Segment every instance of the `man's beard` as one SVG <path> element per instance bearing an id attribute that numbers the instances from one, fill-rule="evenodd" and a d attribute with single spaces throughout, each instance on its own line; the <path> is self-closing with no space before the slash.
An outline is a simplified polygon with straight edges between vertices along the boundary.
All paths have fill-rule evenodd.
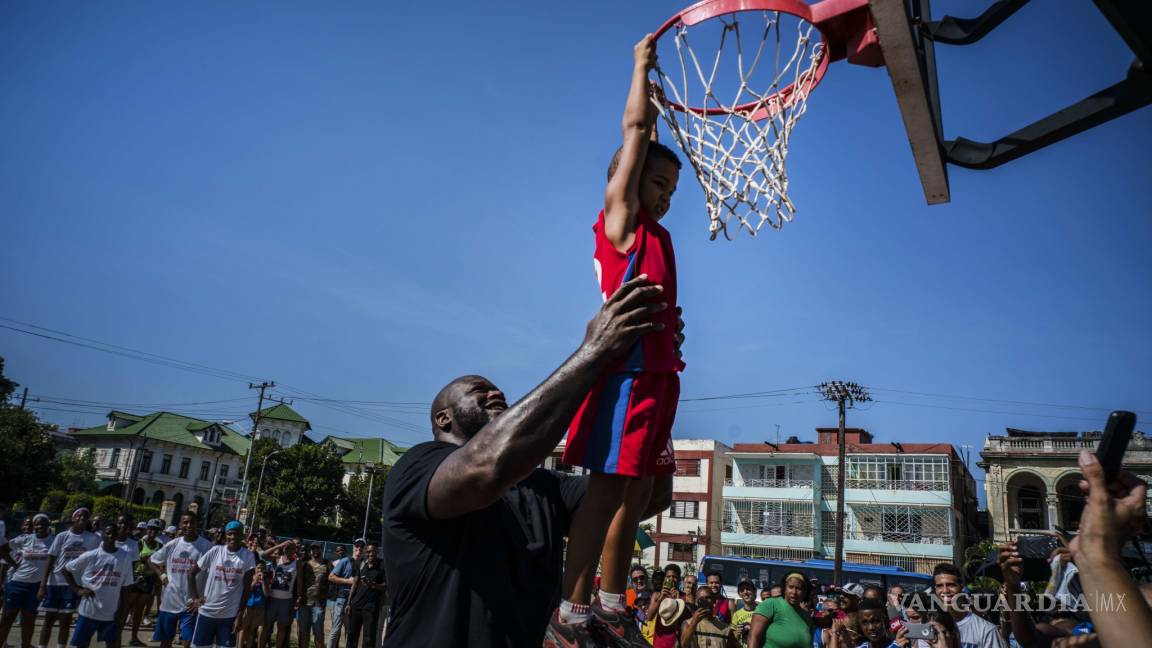
<path id="1" fill-rule="evenodd" d="M 469 408 L 453 408 L 453 427 L 455 431 L 466 438 L 470 439 L 492 420 L 492 414 L 486 409 L 474 407 Z"/>

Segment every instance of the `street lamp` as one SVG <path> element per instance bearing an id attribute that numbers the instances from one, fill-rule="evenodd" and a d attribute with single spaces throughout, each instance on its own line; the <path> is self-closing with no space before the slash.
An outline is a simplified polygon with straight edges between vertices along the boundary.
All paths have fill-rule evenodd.
<path id="1" fill-rule="evenodd" d="M 255 529 L 258 515 L 258 504 L 262 486 L 262 482 L 266 466 L 268 459 L 277 454 L 280 454 L 284 450 L 277 450 L 266 455 L 262 462 L 260 474 L 258 481 L 258 486 L 255 499 L 253 504 L 251 529 Z"/>
<path id="2" fill-rule="evenodd" d="M 365 515 L 362 533 L 360 537 L 365 539 L 367 536 L 368 521 L 370 513 L 372 496 L 372 490 L 374 481 L 375 465 L 370 462 L 365 464 L 365 470 L 370 474 L 370 481 L 369 481 Z"/>

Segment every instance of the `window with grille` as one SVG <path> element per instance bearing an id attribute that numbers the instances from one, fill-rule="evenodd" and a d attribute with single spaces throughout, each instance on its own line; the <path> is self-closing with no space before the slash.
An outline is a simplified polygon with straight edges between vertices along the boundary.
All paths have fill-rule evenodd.
<path id="1" fill-rule="evenodd" d="M 190 458 L 183 458 L 181 464 L 179 471 L 179 478 L 187 478 L 189 472 L 191 460 Z"/>
<path id="2" fill-rule="evenodd" d="M 668 559 L 671 561 L 676 561 L 695 562 L 695 549 L 696 545 L 687 543 L 669 543 L 669 554 Z"/>
<path id="3" fill-rule="evenodd" d="M 700 476 L 700 459 L 675 459 L 675 476 Z"/>
<path id="4" fill-rule="evenodd" d="M 221 480 L 228 478 L 230 470 L 230 465 L 219 465 L 219 476 Z"/>
<path id="5" fill-rule="evenodd" d="M 839 471 L 839 465 L 823 464 L 821 474 L 821 489 L 823 496 L 827 499 L 835 499 L 837 492 L 837 482 Z"/>
<path id="6" fill-rule="evenodd" d="M 790 536 L 811 537 L 813 533 L 813 504 L 804 502 L 740 499 L 724 499 L 723 530 L 727 532 Z"/>
<path id="7" fill-rule="evenodd" d="M 920 507 L 897 505 L 852 506 L 855 520 L 855 527 L 849 536 L 856 539 L 876 541 L 929 544 L 951 544 L 948 509 L 941 507 Z"/>
<path id="8" fill-rule="evenodd" d="M 698 508 L 699 502 L 695 501 L 679 500 L 674 500 L 670 509 L 670 517 L 675 518 L 694 519 L 698 518 Z"/>
<path id="9" fill-rule="evenodd" d="M 150 451 L 143 451 L 142 453 L 140 469 L 141 472 L 146 473 L 151 472 L 151 468 L 153 456 L 153 453 Z"/>
<path id="10" fill-rule="evenodd" d="M 201 465 L 199 480 L 205 481 L 209 479 L 211 464 L 207 461 L 203 461 Z"/>
<path id="11" fill-rule="evenodd" d="M 114 448 L 111 452 L 108 467 L 113 468 L 118 465 L 121 451 L 119 448 Z"/>
<path id="12" fill-rule="evenodd" d="M 160 473 L 165 475 L 170 473 L 173 456 L 170 454 L 163 454 L 162 459 Z"/>
<path id="13" fill-rule="evenodd" d="M 836 541 L 836 517 L 834 511 L 826 511 L 822 510 L 820 513 L 821 521 L 821 540 L 823 544 L 830 545 L 834 545 Z"/>
<path id="14" fill-rule="evenodd" d="M 816 553 L 813 551 L 798 549 L 752 545 L 724 545 L 722 549 L 724 554 L 730 556 L 758 559 L 803 561 L 816 557 Z"/>
<path id="15" fill-rule="evenodd" d="M 846 483 L 847 488 L 936 491 L 948 489 L 948 457 L 912 457 L 902 456 L 864 456 L 848 457 Z"/>

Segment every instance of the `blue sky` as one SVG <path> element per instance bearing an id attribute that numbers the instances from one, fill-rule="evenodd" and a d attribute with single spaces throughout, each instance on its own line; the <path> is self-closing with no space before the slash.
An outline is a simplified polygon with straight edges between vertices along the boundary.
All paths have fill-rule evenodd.
<path id="1" fill-rule="evenodd" d="M 513 3 L 3 3 L 0 7 L 0 250 L 0 316 L 289 385 L 276 394 L 411 403 L 343 411 L 300 399 L 295 406 L 324 434 L 382 436 L 406 445 L 428 439 L 425 404 L 442 384 L 460 373 L 484 373 L 517 399 L 575 349 L 599 300 L 591 265 L 591 226 L 601 202 L 605 166 L 616 145 L 633 43 L 679 7 L 661 2 Z M 975 444 L 1007 427 L 1070 430 L 1098 428 L 1108 408 L 1135 409 L 1150 417 L 1148 337 L 1152 189 L 1148 183 L 1152 112 L 1146 109 L 991 172 L 951 169 L 952 203 L 926 207 L 886 72 L 836 63 L 814 95 L 793 139 L 789 170 L 798 215 L 783 231 L 710 243 L 702 195 L 687 172 L 666 222 L 676 242 L 688 339 L 682 392 L 689 397 L 768 391 L 843 378 L 871 387 L 877 403 L 848 417 L 885 440 Z M 1089 3 L 1032 3 L 977 46 L 938 49 L 945 133 L 991 139 L 1120 80 L 1132 56 Z M 66 425 L 99 423 L 106 404 L 217 403 L 172 407 L 221 419 L 242 416 L 256 400 L 244 383 L 161 367 L 0 329 L 8 373 L 36 395 L 93 401 L 92 408 L 41 403 L 44 418 Z M 675 436 L 754 442 L 835 424 L 835 412 L 809 394 L 681 404 Z M 900 391 L 1031 402 L 1025 405 L 905 394 Z M 937 2 L 935 12 L 967 15 L 971 3 Z"/>

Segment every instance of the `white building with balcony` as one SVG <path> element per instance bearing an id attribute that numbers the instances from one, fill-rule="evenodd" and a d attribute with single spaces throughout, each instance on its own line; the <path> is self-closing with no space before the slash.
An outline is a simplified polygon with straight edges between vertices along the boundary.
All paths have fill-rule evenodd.
<path id="1" fill-rule="evenodd" d="M 1096 450 L 1102 432 L 1040 432 L 1007 428 L 1004 435 L 988 435 L 978 465 L 986 471 L 985 490 L 994 540 L 998 542 L 1009 541 L 1020 531 L 1055 529 L 1077 530 L 1084 500 L 1077 483 L 1082 479 L 1078 466 L 1078 455 L 1081 450 Z M 1147 481 L 1152 480 L 1152 439 L 1137 431 L 1130 442 L 1122 466 Z M 1152 498 L 1148 507 L 1152 513 Z"/>
<path id="2" fill-rule="evenodd" d="M 166 412 L 139 415 L 118 411 L 111 411 L 106 425 L 91 428 L 70 430 L 69 434 L 77 442 L 77 452 L 92 453 L 97 469 L 97 477 L 104 492 L 124 497 L 136 504 L 160 505 L 166 501 L 174 502 L 174 518 L 191 505 L 203 513 L 211 503 L 237 497 L 245 457 L 251 441 L 222 424 Z"/>
<path id="3" fill-rule="evenodd" d="M 697 565 L 704 555 L 719 552 L 722 514 L 721 504 L 727 454 L 731 448 L 714 440 L 674 439 L 673 443 L 675 464 L 672 503 L 667 511 L 641 522 L 651 528 L 648 534 L 656 545 L 643 551 L 643 562 L 655 565 L 678 563 L 682 565 Z"/>
<path id="4" fill-rule="evenodd" d="M 866 430 L 851 428 L 846 431 L 845 522 L 844 560 L 853 562 L 896 566 L 915 572 L 928 572 L 938 562 L 960 562 L 967 540 L 975 538 L 976 482 L 950 444 L 876 444 Z M 834 557 L 836 534 L 837 477 L 839 469 L 835 428 L 817 428 L 818 442 L 800 443 L 794 438 L 783 444 L 737 444 L 729 454 L 730 474 L 723 488 L 721 540 L 723 554 L 755 558 L 797 560 Z"/>

